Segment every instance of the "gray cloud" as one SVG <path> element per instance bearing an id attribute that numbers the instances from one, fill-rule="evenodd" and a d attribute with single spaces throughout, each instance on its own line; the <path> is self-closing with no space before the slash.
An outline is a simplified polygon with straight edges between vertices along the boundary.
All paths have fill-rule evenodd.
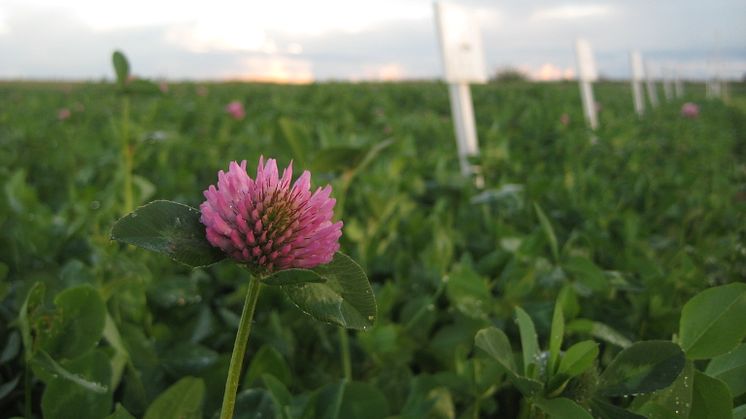
<path id="1" fill-rule="evenodd" d="M 278 30 L 268 32 L 269 38 L 284 52 L 290 44 L 302 44 L 302 53 L 294 54 L 218 50 L 196 53 L 169 41 L 170 26 L 155 26 L 102 31 L 94 30 L 72 16 L 56 10 L 31 10 L 17 7 L 5 13 L 5 32 L 0 32 L 0 56 L 6 57 L 0 65 L 0 78 L 94 78 L 111 77 L 109 57 L 114 49 L 123 49 L 131 59 L 135 73 L 149 77 L 211 79 L 244 74 L 251 59 L 307 64 L 317 79 L 376 78 L 389 71 L 408 78 L 437 78 L 442 71 L 433 20 L 429 18 L 393 21 L 353 33 L 340 31 L 326 32 L 300 39 Z M 711 64 L 722 61 L 721 71 L 729 77 L 740 78 L 746 71 L 746 5 L 742 0 L 652 2 L 640 0 L 599 2 L 577 1 L 561 5 L 545 0 L 497 3 L 491 0 L 464 0 L 463 4 L 476 9 L 481 17 L 486 59 L 489 71 L 510 66 L 536 70 L 542 65 L 551 64 L 561 69 L 574 67 L 573 40 L 580 35 L 592 42 L 600 73 L 613 77 L 626 77 L 629 73 L 627 55 L 630 49 L 637 48 L 657 66 L 681 67 L 687 76 L 703 78 L 712 70 Z M 546 10 L 567 5 L 593 10 L 607 10 L 596 15 L 564 19 Z M 402 0 L 431 7 L 430 3 L 416 0 Z"/>
<path id="2" fill-rule="evenodd" d="M 303 39 L 291 38 L 279 33 L 269 35 L 281 43 L 296 42 L 303 44 L 303 58 L 310 60 L 313 64 L 316 77 L 322 79 L 333 78 L 337 79 L 360 75 L 370 68 L 398 63 L 402 68 L 407 78 L 432 78 L 440 75 L 440 59 L 434 25 L 428 20 L 410 20 L 406 21 L 396 21 L 358 33 L 333 32 Z"/>

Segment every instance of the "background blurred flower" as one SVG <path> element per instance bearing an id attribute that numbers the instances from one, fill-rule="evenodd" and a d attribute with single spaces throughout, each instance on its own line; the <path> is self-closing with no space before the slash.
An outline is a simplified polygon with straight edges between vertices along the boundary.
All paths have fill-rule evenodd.
<path id="1" fill-rule="evenodd" d="M 234 119 L 238 120 L 243 119 L 245 115 L 245 111 L 242 103 L 238 101 L 231 101 L 225 108 L 226 112 L 228 112 Z"/>
<path id="2" fill-rule="evenodd" d="M 570 118 L 568 114 L 567 113 L 563 113 L 560 117 L 560 123 L 564 126 L 568 126 L 570 121 Z"/>
<path id="3" fill-rule="evenodd" d="M 681 112 L 682 116 L 687 118 L 694 119 L 698 117 L 700 112 L 699 107 L 697 104 L 691 102 L 687 102 L 682 105 Z"/>
<path id="4" fill-rule="evenodd" d="M 310 190 L 310 173 L 305 170 L 291 187 L 292 162 L 279 178 L 275 159 L 268 159 L 266 165 L 260 157 L 255 181 L 246 173 L 246 161 L 231 163 L 228 173 L 218 172 L 218 186 L 212 185 L 204 193 L 206 200 L 200 207 L 202 213 L 201 220 L 206 227 L 206 236 L 209 242 L 236 260 L 264 272 L 293 268 L 309 268 L 330 262 L 339 247 L 338 239 L 341 235 L 342 222 L 332 223 L 333 210 L 336 200 L 330 197 L 332 189 L 330 185 L 318 189 L 312 194 Z"/>
<path id="5" fill-rule="evenodd" d="M 57 116 L 58 120 L 62 120 L 61 121 L 69 119 L 71 117 L 71 113 L 70 109 L 66 108 L 62 108 L 57 111 Z"/>

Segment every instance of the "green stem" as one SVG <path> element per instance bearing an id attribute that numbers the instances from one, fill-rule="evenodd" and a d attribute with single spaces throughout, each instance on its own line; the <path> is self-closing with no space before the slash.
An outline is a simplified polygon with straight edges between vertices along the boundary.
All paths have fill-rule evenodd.
<path id="1" fill-rule="evenodd" d="M 429 299 L 428 303 L 420 307 L 404 326 L 404 330 L 408 330 L 412 328 L 428 310 L 433 310 L 432 306 L 438 299 L 442 293 L 445 287 L 446 281 L 441 281 L 436 291 L 433 296 Z"/>
<path id="2" fill-rule="evenodd" d="M 339 328 L 339 333 L 340 349 L 341 353 L 344 376 L 345 381 L 351 381 L 352 379 L 351 365 L 350 348 L 348 334 L 347 330 L 343 328 Z"/>
<path id="3" fill-rule="evenodd" d="M 339 328 L 339 341 L 344 378 L 346 382 L 352 381 L 351 360 L 349 338 L 347 329 Z M 353 176 L 354 178 L 354 170 L 352 171 L 346 171 L 341 178 L 341 192 L 337 194 L 336 210 L 337 216 L 340 220 L 343 216 L 347 195 Z"/>
<path id="4" fill-rule="evenodd" d="M 29 364 L 27 359 L 24 374 L 24 392 L 25 390 L 24 399 L 24 413 L 26 418 L 32 418 L 31 393 L 31 381 L 30 377 Z"/>
<path id="5" fill-rule="evenodd" d="M 251 277 L 249 287 L 243 309 L 230 362 L 221 411 L 220 419 L 232 419 L 234 410 L 243 361 L 251 328 L 254 312 L 260 290 L 261 283 L 260 278 Z"/>
<path id="6" fill-rule="evenodd" d="M 129 126 L 130 100 L 129 96 L 125 96 L 122 100 L 123 102 L 121 135 L 122 135 L 123 174 L 124 190 L 124 214 L 131 212 L 134 208 L 133 207 L 132 174 L 134 153 L 129 140 Z"/>

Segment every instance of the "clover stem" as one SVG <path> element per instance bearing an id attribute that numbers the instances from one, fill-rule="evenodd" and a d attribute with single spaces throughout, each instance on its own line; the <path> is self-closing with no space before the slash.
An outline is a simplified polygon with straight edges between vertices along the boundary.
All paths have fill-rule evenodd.
<path id="1" fill-rule="evenodd" d="M 261 285 L 261 278 L 251 276 L 249 283 L 249 287 L 241 316 L 230 362 L 221 411 L 220 419 L 232 419 L 233 416 L 239 382 L 242 370 L 243 361 L 245 354 L 254 314 Z"/>
<path id="2" fill-rule="evenodd" d="M 29 418 L 32 417 L 31 385 L 30 370 L 28 363 L 27 362 L 25 369 L 24 378 L 24 384 L 25 392 L 24 399 L 25 397 L 24 404 L 24 409 L 25 417 Z M 28 347 L 26 350 L 28 351 Z"/>
<path id="3" fill-rule="evenodd" d="M 122 123 L 121 127 L 123 167 L 124 207 L 124 214 L 131 212 L 134 208 L 133 200 L 132 177 L 134 153 L 133 146 L 130 142 L 129 138 L 130 108 L 130 100 L 129 96 L 124 96 L 122 100 Z"/>
<path id="4" fill-rule="evenodd" d="M 346 382 L 352 381 L 351 363 L 350 348 L 348 332 L 345 328 L 339 328 L 339 341 L 344 378 Z M 352 179 L 354 175 L 354 171 L 347 171 L 342 176 L 341 187 L 342 191 L 337 196 L 337 200 L 336 204 L 337 208 L 336 213 L 339 220 L 343 217 L 344 211 L 345 199 Z"/>
<path id="5" fill-rule="evenodd" d="M 339 332 L 340 348 L 342 359 L 342 363 L 344 375 L 344 379 L 349 382 L 352 379 L 351 366 L 350 348 L 348 335 L 348 331 L 343 328 L 338 328 Z"/>

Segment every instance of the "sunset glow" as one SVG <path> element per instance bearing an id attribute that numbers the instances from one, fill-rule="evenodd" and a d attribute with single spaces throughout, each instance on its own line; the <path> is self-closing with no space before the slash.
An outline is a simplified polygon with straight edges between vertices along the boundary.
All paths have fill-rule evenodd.
<path id="1" fill-rule="evenodd" d="M 250 58 L 243 60 L 243 72 L 236 74 L 225 74 L 224 77 L 228 79 L 246 81 L 275 83 L 292 84 L 305 84 L 312 83 L 314 80 L 312 69 L 312 64 L 308 61 L 277 56 L 268 56 L 270 57 Z"/>

